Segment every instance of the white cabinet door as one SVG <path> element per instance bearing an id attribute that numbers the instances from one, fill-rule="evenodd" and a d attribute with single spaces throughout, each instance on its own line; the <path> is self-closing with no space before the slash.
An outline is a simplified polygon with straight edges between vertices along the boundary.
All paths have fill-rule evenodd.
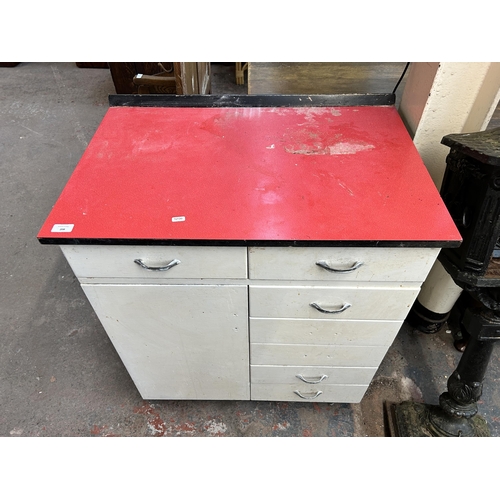
<path id="1" fill-rule="evenodd" d="M 143 398 L 154 399 L 249 400 L 248 306 L 246 286 L 176 285 L 83 285 L 82 287 Z"/>

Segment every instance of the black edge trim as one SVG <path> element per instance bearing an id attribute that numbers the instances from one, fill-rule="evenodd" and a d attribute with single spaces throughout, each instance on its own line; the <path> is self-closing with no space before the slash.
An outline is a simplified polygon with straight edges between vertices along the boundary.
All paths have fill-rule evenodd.
<path id="1" fill-rule="evenodd" d="M 424 248 L 454 248 L 460 246 L 461 242 L 453 241 L 315 241 L 265 240 L 164 240 L 142 239 L 99 239 L 45 238 L 38 238 L 41 244 L 72 245 L 122 245 L 171 246 L 247 246 L 270 247 L 351 247 Z"/>
<path id="2" fill-rule="evenodd" d="M 430 323 L 441 323 L 446 321 L 450 315 L 450 312 L 442 313 L 438 313 L 431 310 L 421 304 L 417 299 L 414 303 L 412 307 L 412 311 L 418 316 L 419 316 L 421 320 L 425 320 Z"/>
<path id="3" fill-rule="evenodd" d="M 161 94 L 121 94 L 109 96 L 109 107 L 292 107 L 331 106 L 390 106 L 395 104 L 395 94 L 353 94 L 321 95 L 317 94 L 307 95 L 183 95 Z"/>

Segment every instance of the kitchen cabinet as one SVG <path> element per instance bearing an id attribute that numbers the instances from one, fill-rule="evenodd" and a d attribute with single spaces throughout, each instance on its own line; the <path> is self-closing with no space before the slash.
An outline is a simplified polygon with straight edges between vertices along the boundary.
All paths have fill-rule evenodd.
<path id="1" fill-rule="evenodd" d="M 399 330 L 441 248 L 459 245 L 460 237 L 391 101 L 391 96 L 295 96 L 281 97 L 225 96 L 132 96 L 110 97 L 111 107 L 38 235 L 41 243 L 59 245 L 143 399 L 192 399 L 359 402 Z"/>

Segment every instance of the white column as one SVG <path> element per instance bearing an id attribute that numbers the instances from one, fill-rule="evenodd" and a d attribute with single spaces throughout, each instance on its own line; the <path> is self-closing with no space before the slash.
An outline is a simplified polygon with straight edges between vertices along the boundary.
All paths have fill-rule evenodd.
<path id="1" fill-rule="evenodd" d="M 399 111 L 430 174 L 437 188 L 440 189 L 446 166 L 446 157 L 449 152 L 449 147 L 442 145 L 441 140 L 447 134 L 475 132 L 485 130 L 500 99 L 500 63 L 411 63 L 401 102 Z M 454 282 L 438 261 L 429 274 L 417 299 L 420 304 L 432 312 L 442 314 L 450 311 L 462 291 Z"/>

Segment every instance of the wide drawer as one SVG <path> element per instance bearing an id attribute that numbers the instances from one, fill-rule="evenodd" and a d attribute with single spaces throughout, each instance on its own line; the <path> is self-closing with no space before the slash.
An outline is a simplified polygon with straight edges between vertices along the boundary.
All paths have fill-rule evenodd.
<path id="1" fill-rule="evenodd" d="M 345 287 L 307 286 L 299 287 L 277 286 L 251 286 L 249 292 L 250 316 L 268 318 L 353 319 L 384 320 L 404 320 L 419 292 L 419 287 L 402 287 L 397 286 L 380 288 L 372 287 Z"/>
<path id="2" fill-rule="evenodd" d="M 249 252 L 249 278 L 254 279 L 320 280 L 367 281 L 409 281 L 422 282 L 426 277 L 439 253 L 439 249 L 431 248 L 406 248 L 320 247 L 299 248 L 295 247 L 250 247 Z"/>
<path id="3" fill-rule="evenodd" d="M 337 384 L 358 384 L 365 385 L 370 383 L 378 368 L 372 367 L 335 367 L 313 366 L 273 366 L 251 365 L 251 384 L 294 384 L 306 390 L 318 389 L 328 385 Z"/>
<path id="4" fill-rule="evenodd" d="M 136 278 L 159 279 L 204 278 L 247 278 L 247 252 L 245 247 L 152 246 L 82 245 L 65 245 L 60 247 L 76 276 L 80 278 Z"/>
<path id="5" fill-rule="evenodd" d="M 401 326 L 403 321 L 336 320 L 310 319 L 301 319 L 297 318 L 289 319 L 250 318 L 250 341 L 256 343 L 299 344 L 346 345 L 360 345 L 364 346 L 377 345 L 391 345 Z"/>
<path id="6" fill-rule="evenodd" d="M 368 388 L 368 385 L 334 385 L 326 386 L 320 389 L 313 389 L 305 390 L 301 387 L 294 384 L 289 385 L 285 384 L 251 384 L 251 400 L 270 401 L 275 401 L 333 403 L 359 403 Z"/>
<path id="7" fill-rule="evenodd" d="M 266 344 L 250 343 L 250 365 L 315 366 L 348 367 L 378 367 L 390 346 L 346 346 L 287 344 Z"/>

